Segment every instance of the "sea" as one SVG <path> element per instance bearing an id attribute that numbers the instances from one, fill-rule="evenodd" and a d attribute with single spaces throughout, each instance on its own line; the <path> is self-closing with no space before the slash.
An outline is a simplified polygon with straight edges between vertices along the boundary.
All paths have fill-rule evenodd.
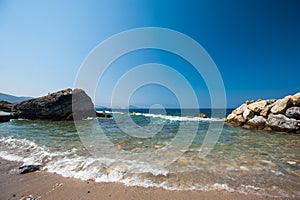
<path id="1" fill-rule="evenodd" d="M 230 192 L 251 193 L 267 196 L 271 198 L 300 198 L 300 135 L 273 131 L 253 130 L 230 126 L 224 122 L 224 117 L 233 110 L 229 109 L 223 110 L 213 109 L 156 109 L 97 109 L 97 111 L 112 115 L 112 118 L 90 118 L 74 123 L 74 121 L 46 121 L 19 119 L 4 123 L 0 123 L 0 157 L 14 161 L 21 161 L 25 164 L 42 164 L 42 170 L 56 173 L 66 177 L 72 177 L 84 180 L 93 180 L 97 182 L 118 182 L 128 186 L 161 187 L 170 190 L 199 190 L 203 191 L 216 190 L 225 190 Z M 199 113 L 205 113 L 208 118 L 199 118 Z"/>

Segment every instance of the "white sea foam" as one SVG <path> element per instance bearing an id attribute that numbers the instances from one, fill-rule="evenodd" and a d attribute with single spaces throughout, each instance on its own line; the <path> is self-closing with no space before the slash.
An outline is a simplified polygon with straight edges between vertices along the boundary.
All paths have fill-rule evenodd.
<path id="1" fill-rule="evenodd" d="M 177 116 L 165 115 L 159 114 L 143 113 L 131 113 L 131 115 L 141 115 L 147 117 L 159 118 L 168 120 L 173 121 L 224 121 L 224 119 L 220 118 L 202 118 L 190 116 Z"/>

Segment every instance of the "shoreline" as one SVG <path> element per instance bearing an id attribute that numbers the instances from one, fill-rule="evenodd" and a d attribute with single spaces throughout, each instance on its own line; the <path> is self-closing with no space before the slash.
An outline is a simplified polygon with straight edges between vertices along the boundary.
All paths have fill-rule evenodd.
<path id="1" fill-rule="evenodd" d="M 147 188 L 136 186 L 126 186 L 121 183 L 102 183 L 91 181 L 84 181 L 73 178 L 67 178 L 54 173 L 52 173 L 45 171 L 38 171 L 25 174 L 18 174 L 17 168 L 22 165 L 22 162 L 10 161 L 4 159 L 0 157 L 0 199 L 19 199 L 23 196 L 28 195 L 32 195 L 33 198 L 46 200 L 55 199 L 65 200 L 76 199 L 143 199 L 147 200 L 160 199 L 173 199 L 177 200 L 182 199 L 200 199 L 221 200 L 230 199 L 232 200 L 271 199 L 270 197 L 262 195 L 248 194 L 244 194 L 236 192 L 229 192 L 224 190 L 204 191 L 195 190 L 189 191 L 176 191 L 166 190 L 162 188 L 151 187 Z"/>

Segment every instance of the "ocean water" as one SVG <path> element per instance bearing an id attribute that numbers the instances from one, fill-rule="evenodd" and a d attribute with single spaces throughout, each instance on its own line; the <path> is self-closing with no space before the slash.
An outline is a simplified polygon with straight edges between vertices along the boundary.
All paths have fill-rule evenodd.
<path id="1" fill-rule="evenodd" d="M 78 131 L 73 121 L 65 121 L 57 122 L 32 120 L 12 120 L 7 123 L 0 123 L 0 157 L 10 160 L 22 161 L 26 164 L 38 163 L 43 165 L 43 170 L 60 174 L 67 177 L 73 177 L 85 180 L 91 179 L 100 182 L 120 182 L 130 186 L 157 187 L 162 187 L 169 190 L 224 190 L 245 193 L 253 193 L 270 196 L 272 198 L 300 198 L 300 135 L 256 130 L 248 130 L 223 124 L 225 113 L 221 110 L 200 110 L 209 116 L 205 119 L 197 118 L 199 110 L 189 110 L 170 109 L 164 110 L 133 109 L 129 110 L 123 110 L 105 111 L 113 115 L 112 119 L 97 118 L 80 121 L 82 132 Z M 207 155 L 201 157 L 201 149 L 206 141 L 207 134 L 214 134 L 214 129 L 211 133 L 207 131 L 215 128 L 212 124 L 222 125 L 219 139 Z M 104 137 L 90 125 L 95 122 L 101 127 L 106 138 L 115 149 L 105 145 L 102 141 Z M 184 133 L 177 140 L 177 147 L 168 148 L 175 140 L 180 130 Z M 171 162 L 164 163 L 169 158 Z M 227 109 L 227 113 L 232 111 Z"/>

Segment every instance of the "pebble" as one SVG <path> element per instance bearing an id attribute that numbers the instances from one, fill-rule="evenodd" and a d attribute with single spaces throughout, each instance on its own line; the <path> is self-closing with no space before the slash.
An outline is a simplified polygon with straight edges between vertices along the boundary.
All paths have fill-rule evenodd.
<path id="1" fill-rule="evenodd" d="M 287 161 L 287 163 L 291 165 L 295 165 L 297 163 L 294 161 Z"/>

